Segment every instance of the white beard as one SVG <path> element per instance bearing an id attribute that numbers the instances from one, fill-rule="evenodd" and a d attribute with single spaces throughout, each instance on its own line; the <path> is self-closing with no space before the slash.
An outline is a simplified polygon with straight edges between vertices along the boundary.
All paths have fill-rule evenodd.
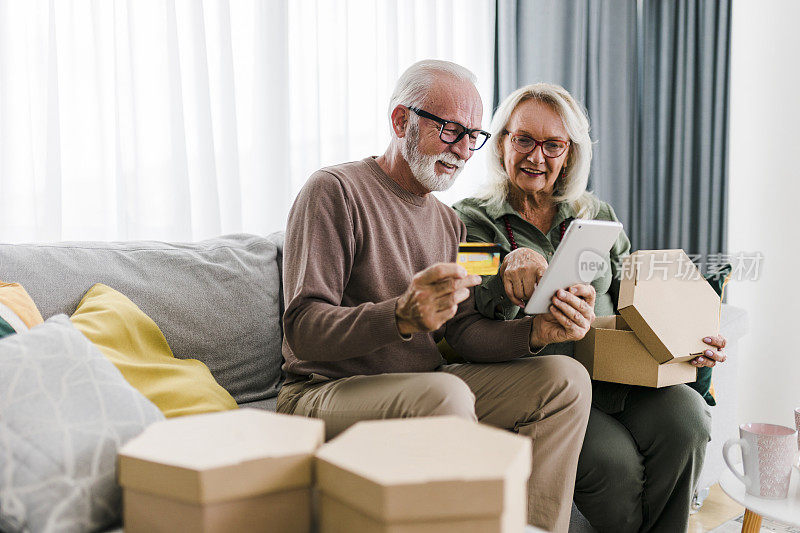
<path id="1" fill-rule="evenodd" d="M 450 188 L 463 168 L 465 161 L 459 158 L 455 154 L 447 153 L 429 156 L 421 153 L 418 148 L 419 134 L 418 123 L 415 121 L 409 124 L 407 134 L 401 147 L 401 153 L 409 165 L 413 175 L 420 184 L 430 191 L 443 191 Z M 435 167 L 436 161 L 441 161 L 459 167 L 451 174 L 437 174 Z"/>

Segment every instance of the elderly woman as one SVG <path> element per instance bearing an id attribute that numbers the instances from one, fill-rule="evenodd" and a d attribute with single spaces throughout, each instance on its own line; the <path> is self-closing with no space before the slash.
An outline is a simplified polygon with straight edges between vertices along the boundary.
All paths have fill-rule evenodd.
<path id="1" fill-rule="evenodd" d="M 564 88 L 542 83 L 519 88 L 501 104 L 493 117 L 490 162 L 491 181 L 484 195 L 459 201 L 454 207 L 466 225 L 470 241 L 497 243 L 508 252 L 496 276 L 487 277 L 476 290 L 476 304 L 483 315 L 506 320 L 515 317 L 524 305 L 572 219 L 618 220 L 612 207 L 586 191 L 592 150 L 588 120 L 583 110 Z M 701 396 L 686 384 L 656 389 L 593 381 L 593 405 L 578 465 L 574 499 L 581 513 L 601 532 L 652 531 L 676 532 L 686 530 L 692 493 L 703 462 L 710 431 L 710 414 Z M 620 259 L 630 253 L 630 240 L 622 232 L 606 258 L 609 268 L 592 282 L 595 316 L 615 314 L 619 286 L 617 271 Z M 725 360 L 723 337 L 715 336 L 704 339 L 710 349 L 691 362 L 698 367 L 710 367 Z M 546 346 L 541 353 L 573 354 L 572 342 Z M 549 308 L 554 319 L 564 319 L 558 306 Z"/>

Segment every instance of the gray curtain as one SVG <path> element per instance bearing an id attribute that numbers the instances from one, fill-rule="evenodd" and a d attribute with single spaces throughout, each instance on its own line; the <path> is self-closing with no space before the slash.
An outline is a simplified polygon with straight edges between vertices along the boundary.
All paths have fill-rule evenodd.
<path id="1" fill-rule="evenodd" d="M 683 248 L 690 254 L 724 253 L 726 238 L 728 95 L 730 28 L 730 0 L 497 0 L 495 105 L 518 86 L 545 80 L 562 85 L 585 106 L 589 114 L 595 148 L 589 188 L 615 208 L 636 249 L 661 248 Z"/>

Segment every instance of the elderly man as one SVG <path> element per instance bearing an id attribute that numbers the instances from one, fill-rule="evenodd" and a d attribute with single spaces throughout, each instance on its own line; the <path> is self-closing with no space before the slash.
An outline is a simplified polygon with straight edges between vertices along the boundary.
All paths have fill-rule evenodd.
<path id="1" fill-rule="evenodd" d="M 392 139 L 384 155 L 326 168 L 313 174 L 300 192 L 289 215 L 284 255 L 285 331 L 283 350 L 287 380 L 278 397 L 278 412 L 324 418 L 329 439 L 359 420 L 440 415 L 454 415 L 513 431 L 532 438 L 533 472 L 529 481 L 529 523 L 550 530 L 567 531 L 577 463 L 590 409 L 591 386 L 586 370 L 572 358 L 556 355 L 529 358 L 541 345 L 581 338 L 591 322 L 593 305 L 567 292 L 554 297 L 553 304 L 563 312 L 502 322 L 483 318 L 476 310 L 471 288 L 481 281 L 454 263 L 459 243 L 466 238 L 465 227 L 453 211 L 429 193 L 449 188 L 470 156 L 489 138 L 481 129 L 482 104 L 471 72 L 453 63 L 428 60 L 413 65 L 400 77 L 390 103 Z M 443 337 L 469 364 L 445 364 L 436 346 Z"/>

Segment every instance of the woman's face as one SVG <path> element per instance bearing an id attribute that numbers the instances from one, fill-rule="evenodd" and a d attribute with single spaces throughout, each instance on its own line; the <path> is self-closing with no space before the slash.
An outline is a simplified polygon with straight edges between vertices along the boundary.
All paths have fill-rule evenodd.
<path id="1" fill-rule="evenodd" d="M 555 183 L 568 156 L 569 145 L 559 157 L 551 158 L 545 156 L 541 145 L 537 145 L 529 154 L 520 154 L 512 145 L 512 137 L 526 137 L 540 141 L 552 140 L 569 141 L 569 137 L 560 117 L 550 106 L 535 100 L 527 100 L 518 105 L 512 114 L 506 128 L 509 133 L 505 135 L 501 143 L 504 167 L 513 185 L 520 189 L 527 195 L 539 194 L 552 195 Z"/>

